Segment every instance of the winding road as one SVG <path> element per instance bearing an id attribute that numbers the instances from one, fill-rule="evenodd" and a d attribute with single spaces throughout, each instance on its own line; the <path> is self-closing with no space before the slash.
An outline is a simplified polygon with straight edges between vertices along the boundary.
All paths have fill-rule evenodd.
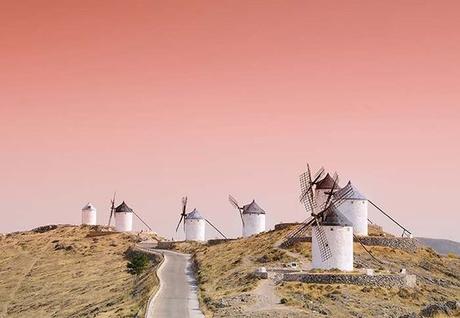
<path id="1" fill-rule="evenodd" d="M 190 255 L 166 250 L 151 250 L 164 255 L 164 261 L 158 270 L 158 275 L 160 282 L 160 288 L 150 301 L 147 309 L 146 318 L 205 318 L 199 307 L 197 292 L 198 288 L 193 274 Z"/>

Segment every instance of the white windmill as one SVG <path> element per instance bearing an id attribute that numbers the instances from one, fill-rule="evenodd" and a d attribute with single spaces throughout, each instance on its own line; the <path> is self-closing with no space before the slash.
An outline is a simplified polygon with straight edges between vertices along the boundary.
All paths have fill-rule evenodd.
<path id="1" fill-rule="evenodd" d="M 113 198 L 111 201 L 111 206 L 109 219 L 108 224 L 109 228 L 113 217 L 115 220 L 115 231 L 122 232 L 131 232 L 133 228 L 133 214 L 137 218 L 147 227 L 150 232 L 153 229 L 132 209 L 123 201 L 119 206 L 115 207 L 115 202 L 116 194 L 115 192 Z"/>
<path id="2" fill-rule="evenodd" d="M 338 196 L 343 197 L 344 201 L 337 209 L 350 221 L 353 226 L 353 231 L 355 235 L 364 236 L 368 236 L 368 201 L 366 197 L 349 181 L 347 185 L 343 188 L 337 191 L 333 196 Z M 345 192 L 349 193 L 345 196 L 343 196 L 344 191 Z"/>
<path id="3" fill-rule="evenodd" d="M 182 197 L 182 210 L 180 214 L 180 219 L 177 225 L 176 230 L 176 234 L 182 222 L 185 234 L 185 241 L 197 241 L 202 242 L 206 241 L 205 228 L 206 222 L 217 231 L 222 237 L 226 239 L 226 236 L 218 229 L 211 222 L 205 218 L 204 219 L 195 207 L 191 213 L 186 213 L 187 201 L 187 197 Z"/>
<path id="4" fill-rule="evenodd" d="M 85 225 L 96 225 L 97 223 L 97 211 L 95 207 L 90 203 L 87 203 L 82 209 L 82 224 Z"/>
<path id="5" fill-rule="evenodd" d="M 334 191 L 336 191 L 340 189 L 337 184 L 334 183 L 334 179 L 328 172 L 325 177 L 322 179 L 313 183 L 315 187 L 314 188 L 315 197 L 318 207 L 323 207 L 329 195 L 329 192 Z M 322 175 L 324 171 L 323 167 L 320 170 Z"/>
<path id="6" fill-rule="evenodd" d="M 308 229 L 312 228 L 312 264 L 313 268 L 327 269 L 337 269 L 350 272 L 353 268 L 353 229 L 350 223 L 337 209 L 343 202 L 343 196 L 347 195 L 348 191 L 344 191 L 341 195 L 332 196 L 338 186 L 338 175 L 335 173 L 333 178 L 329 176 L 327 179 L 332 179 L 332 186 L 328 185 L 324 198 L 318 201 L 316 200 L 313 188 L 318 182 L 325 170 L 321 168 L 312 179 L 309 166 L 307 164 L 307 171 L 300 176 L 301 193 L 300 200 L 303 204 L 306 210 L 311 216 L 299 225 L 295 230 L 288 234 L 287 239 L 282 243 L 281 247 L 287 247 L 291 245 L 295 242 L 297 237 L 304 235 Z"/>
<path id="7" fill-rule="evenodd" d="M 239 205 L 235 198 L 229 195 L 229 200 L 232 205 L 239 211 L 242 223 L 242 233 L 243 237 L 246 237 L 260 233 L 265 231 L 266 226 L 266 222 L 265 217 L 266 217 L 266 213 L 254 200 L 250 203 L 243 206 Z"/>
<path id="8" fill-rule="evenodd" d="M 115 225 L 115 231 L 120 232 L 131 232 L 133 227 L 133 210 L 123 201 L 120 205 L 116 207 L 114 211 Z"/>

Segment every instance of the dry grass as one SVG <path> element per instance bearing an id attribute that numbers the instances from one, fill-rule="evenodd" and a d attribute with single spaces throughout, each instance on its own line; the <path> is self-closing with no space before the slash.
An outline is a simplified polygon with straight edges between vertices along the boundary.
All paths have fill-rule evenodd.
<path id="1" fill-rule="evenodd" d="M 423 307 L 431 303 L 460 299 L 460 259 L 440 256 L 429 248 L 421 248 L 415 254 L 387 247 L 368 247 L 372 254 L 384 264 L 378 263 L 359 244 L 355 242 L 354 247 L 355 267 L 373 268 L 382 271 L 398 272 L 402 268 L 406 268 L 408 273 L 417 275 L 417 289 L 398 288 L 364 287 L 349 285 L 328 285 L 293 283 L 283 283 L 278 290 L 288 305 L 324 313 L 334 317 L 349 317 L 353 316 L 370 317 L 379 317 L 391 313 L 404 314 L 410 312 L 417 312 Z M 289 249 L 310 258 L 311 243 L 299 243 Z"/>
<path id="2" fill-rule="evenodd" d="M 232 296 L 251 291 L 256 287 L 258 279 L 253 274 L 256 268 L 269 265 L 280 265 L 297 259 L 291 257 L 285 252 L 273 247 L 274 243 L 284 236 L 287 231 L 272 231 L 248 238 L 235 240 L 220 244 L 210 246 L 186 243 L 178 244 L 175 248 L 181 251 L 193 254 L 197 269 L 197 278 L 200 288 L 200 302 L 206 305 L 207 309 L 213 309 L 213 303 L 223 297 Z"/>
<path id="3" fill-rule="evenodd" d="M 44 233 L 26 232 L 7 235 L 0 240 L 1 252 L 0 259 L 0 317 L 132 317 L 137 313 L 148 298 L 149 293 L 157 284 L 153 266 L 147 273 L 136 279 L 126 272 L 126 263 L 125 252 L 136 242 L 136 238 L 127 234 L 117 233 L 90 237 L 90 227 L 82 227 L 64 226 Z"/>
<path id="4" fill-rule="evenodd" d="M 355 267 L 373 268 L 381 272 L 397 272 L 402 268 L 406 268 L 409 274 L 417 274 L 418 287 L 413 289 L 395 288 L 368 287 L 349 285 L 330 285 L 293 283 L 283 283 L 276 289 L 285 304 L 305 311 L 305 315 L 339 317 L 380 317 L 400 315 L 419 310 L 430 303 L 456 299 L 460 299 L 460 259 L 451 257 L 441 257 L 430 249 L 420 249 L 416 254 L 385 247 L 368 247 L 374 255 L 384 263 L 382 265 L 369 256 L 359 244 L 355 242 Z M 258 280 L 252 274 L 256 268 L 261 266 L 276 267 L 294 260 L 299 262 L 311 260 L 311 243 L 305 242 L 296 244 L 284 252 L 272 246 L 289 232 L 290 228 L 280 231 L 272 231 L 245 239 L 241 239 L 211 246 L 184 243 L 177 245 L 178 249 L 193 254 L 197 265 L 197 275 L 200 288 L 200 300 L 208 313 L 219 311 L 214 305 L 222 298 L 249 293 L 257 286 Z M 374 235 L 382 235 L 376 227 Z"/>

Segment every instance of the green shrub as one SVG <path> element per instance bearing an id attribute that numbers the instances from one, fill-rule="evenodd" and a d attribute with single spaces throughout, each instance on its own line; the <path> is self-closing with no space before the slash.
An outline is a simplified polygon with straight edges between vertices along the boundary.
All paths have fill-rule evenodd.
<path id="1" fill-rule="evenodd" d="M 150 260 L 149 262 L 149 257 L 143 253 L 132 253 L 134 254 L 130 255 L 130 260 L 127 265 L 128 271 L 130 274 L 135 275 L 139 275 L 149 266 Z"/>

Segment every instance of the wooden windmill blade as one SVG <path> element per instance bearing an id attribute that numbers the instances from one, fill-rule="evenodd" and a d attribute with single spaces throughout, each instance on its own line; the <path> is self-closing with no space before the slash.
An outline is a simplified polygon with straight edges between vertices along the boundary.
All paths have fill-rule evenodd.
<path id="1" fill-rule="evenodd" d="M 111 201 L 111 209 L 108 223 L 108 227 L 110 227 L 112 218 L 114 214 L 115 208 L 115 202 L 116 192 L 114 192 L 113 199 Z"/>
<path id="2" fill-rule="evenodd" d="M 323 262 L 327 260 L 332 257 L 332 252 L 331 250 L 328 242 L 326 233 L 321 225 L 321 223 L 318 219 L 323 217 L 323 215 L 318 215 L 314 217 L 314 220 L 316 224 L 315 231 L 315 235 L 318 246 L 320 253 L 321 258 Z M 326 212 L 326 211 L 321 212 L 321 214 L 327 213 Z"/>
<path id="3" fill-rule="evenodd" d="M 184 232 L 185 230 L 185 220 L 186 212 L 187 200 L 188 200 L 186 196 L 182 198 L 182 210 L 180 215 L 180 219 L 177 225 L 176 230 L 176 234 L 177 232 L 179 227 L 182 221 L 183 221 Z"/>
<path id="4" fill-rule="evenodd" d="M 331 204 L 336 208 L 343 204 L 350 196 L 351 195 L 353 195 L 353 189 L 351 188 L 343 188 L 345 189 L 341 189 L 336 195 L 335 193 Z"/>
<path id="5" fill-rule="evenodd" d="M 333 178 L 334 182 L 333 181 L 332 189 L 329 190 L 328 196 L 324 204 L 321 209 L 323 211 L 327 209 L 332 201 L 332 199 L 334 192 L 338 187 L 339 177 L 337 173 L 338 172 L 334 172 Z"/>
<path id="6" fill-rule="evenodd" d="M 236 199 L 231 195 L 229 195 L 229 201 L 233 207 L 237 209 L 240 215 L 241 220 L 243 225 L 244 225 L 244 221 L 242 212 L 243 208 L 241 207 L 240 206 Z"/>
<path id="7" fill-rule="evenodd" d="M 313 187 L 318 181 L 322 176 L 324 172 L 324 168 L 321 168 L 315 175 L 314 179 L 312 180 L 310 167 L 307 163 L 307 170 L 299 176 L 300 187 L 301 189 L 300 202 L 303 204 L 305 209 L 308 214 L 311 214 L 311 216 L 302 222 L 292 231 L 288 234 L 286 240 L 280 245 L 283 247 L 289 247 L 295 242 L 297 238 L 305 235 L 308 230 L 315 221 L 315 217 L 317 210 L 317 204 L 313 192 Z"/>
<path id="8" fill-rule="evenodd" d="M 321 167 L 315 174 L 312 179 L 313 184 L 316 184 L 323 176 L 325 171 L 324 167 Z M 307 163 L 307 167 L 308 171 L 310 169 L 308 164 Z"/>
<path id="9" fill-rule="evenodd" d="M 177 233 L 179 227 L 182 221 L 183 218 L 185 218 L 181 215 L 180 219 L 177 225 L 175 232 Z"/>
<path id="10" fill-rule="evenodd" d="M 227 237 L 215 226 L 207 219 L 204 220 L 212 227 L 225 239 L 227 239 Z"/>
<path id="11" fill-rule="evenodd" d="M 313 187 L 318 181 L 322 176 L 324 173 L 324 169 L 323 167 L 318 170 L 315 174 L 313 178 L 312 178 L 309 164 L 307 162 L 307 171 L 300 175 L 301 181 L 301 183 L 303 179 L 304 184 L 304 188 L 301 188 L 301 194 L 299 200 L 301 202 L 303 201 L 306 195 L 312 191 L 313 191 Z"/>
<path id="12" fill-rule="evenodd" d="M 285 240 L 279 245 L 283 248 L 286 248 L 291 246 L 295 243 L 296 239 L 300 237 L 305 236 L 306 233 L 311 226 L 311 225 L 314 221 L 314 217 L 310 217 L 302 222 L 292 231 L 287 235 Z"/>
<path id="13" fill-rule="evenodd" d="M 305 209 L 307 213 L 315 213 L 316 211 L 317 205 L 313 195 L 313 185 L 309 171 L 306 172 L 300 175 L 299 179 L 301 191 L 300 201 L 304 206 Z"/>

